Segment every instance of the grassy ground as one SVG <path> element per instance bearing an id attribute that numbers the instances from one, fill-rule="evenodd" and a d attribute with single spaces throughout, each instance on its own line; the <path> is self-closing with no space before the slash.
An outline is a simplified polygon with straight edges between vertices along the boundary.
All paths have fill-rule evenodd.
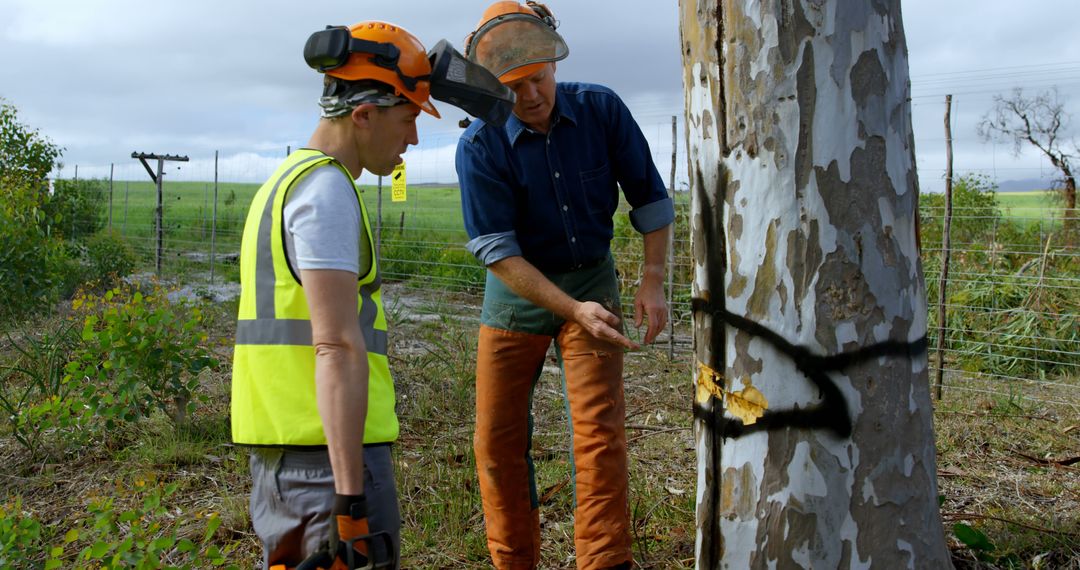
<path id="1" fill-rule="evenodd" d="M 1080 450 L 1080 393 L 1074 378 L 1039 395 L 1042 400 L 1062 400 L 1073 404 L 1057 407 L 1024 397 L 946 398 L 936 413 L 940 484 L 946 529 L 961 521 L 983 532 L 993 546 L 980 561 L 950 533 L 949 539 L 958 568 L 1004 568 L 1014 559 L 1018 568 L 1080 568 L 1080 468 L 1062 463 Z M 471 445 L 472 396 L 477 298 L 465 295 L 433 294 L 397 285 L 387 291 L 391 338 L 390 359 L 397 383 L 402 431 L 395 455 L 403 518 L 403 568 L 488 568 Z M 159 524 L 195 539 L 202 531 L 201 518 L 217 512 L 223 522 L 213 541 L 229 551 L 228 560 L 242 568 L 254 567 L 260 554 L 247 516 L 247 465 L 245 452 L 228 444 L 228 368 L 203 377 L 209 400 L 190 427 L 177 432 L 164 417 L 116 430 L 97 442 L 32 462 L 8 437 L 0 438 L 0 460 L 6 467 L 0 478 L 2 503 L 10 507 L 17 495 L 22 498 L 22 512 L 42 522 L 48 542 L 55 544 L 73 524 L 90 516 L 86 508 L 92 497 L 111 497 L 124 508 L 137 508 L 147 482 L 171 482 L 180 485 Z M 626 382 L 635 558 L 643 568 L 668 569 L 693 567 L 695 466 L 691 429 L 690 355 L 681 351 L 672 362 L 661 347 L 628 356 Z M 546 369 L 537 388 L 535 456 L 542 504 L 543 568 L 574 568 L 568 432 L 556 369 Z M 220 306 L 209 326 L 228 360 L 233 306 Z M 77 541 L 68 548 L 68 562 L 82 544 Z"/>

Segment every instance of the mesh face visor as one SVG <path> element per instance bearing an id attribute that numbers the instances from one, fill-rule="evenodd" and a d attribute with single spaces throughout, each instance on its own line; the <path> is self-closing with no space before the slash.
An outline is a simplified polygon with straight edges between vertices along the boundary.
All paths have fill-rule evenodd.
<path id="1" fill-rule="evenodd" d="M 489 70 L 494 76 L 499 77 L 515 69 L 531 64 L 558 61 L 568 56 L 568 48 L 561 36 L 544 22 L 536 17 L 526 14 L 514 13 L 496 17 L 488 21 L 476 31 L 470 41 L 468 58 Z"/>
<path id="2" fill-rule="evenodd" d="M 430 84 L 430 93 L 433 98 L 452 104 L 489 123 L 502 126 L 512 111 L 515 99 L 514 93 L 486 69 L 468 60 L 454 49 L 447 40 L 441 40 L 429 53 L 432 69 Z"/>

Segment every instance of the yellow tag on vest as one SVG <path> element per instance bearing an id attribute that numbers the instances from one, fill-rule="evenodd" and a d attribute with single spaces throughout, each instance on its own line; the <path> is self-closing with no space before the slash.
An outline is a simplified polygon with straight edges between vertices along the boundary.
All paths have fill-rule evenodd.
<path id="1" fill-rule="evenodd" d="M 406 201 L 406 176 L 405 163 L 403 162 L 395 167 L 391 176 L 392 180 L 392 202 L 402 202 Z"/>

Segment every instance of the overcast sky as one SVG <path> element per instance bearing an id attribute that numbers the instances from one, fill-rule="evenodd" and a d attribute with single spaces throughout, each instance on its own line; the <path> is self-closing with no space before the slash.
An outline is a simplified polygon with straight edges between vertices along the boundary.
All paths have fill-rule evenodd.
<path id="1" fill-rule="evenodd" d="M 171 180 L 212 180 L 214 153 L 221 151 L 221 180 L 257 180 L 266 177 L 287 150 L 304 144 L 316 123 L 320 78 L 303 63 L 301 51 L 308 34 L 328 24 L 348 24 L 371 19 L 398 23 L 430 46 L 445 37 L 459 47 L 488 2 L 432 0 L 283 2 L 242 0 L 169 2 L 37 0 L 0 0 L 0 96 L 18 107 L 21 119 L 65 148 L 61 177 L 83 176 L 108 176 L 110 162 L 116 164 L 116 178 L 141 179 L 147 175 L 130 155 L 134 151 L 188 155 L 193 161 L 172 170 Z M 983 172 L 999 181 L 1054 177 L 1049 163 L 1031 151 L 1013 158 L 1010 147 L 980 142 L 974 126 L 991 104 L 993 95 L 1020 86 L 1031 92 L 1057 85 L 1071 110 L 1080 112 L 1080 3 L 1076 0 L 909 0 L 902 7 L 909 49 L 918 168 L 923 191 L 940 191 L 944 164 L 943 103 L 945 93 L 954 93 L 953 122 L 956 172 Z M 549 0 L 572 53 L 558 68 L 557 79 L 598 82 L 612 87 L 624 98 L 648 137 L 661 173 L 667 179 L 670 167 L 672 114 L 680 117 L 678 180 L 686 180 L 681 123 L 683 108 L 676 0 Z M 410 182 L 454 181 L 453 155 L 463 111 L 436 102 L 444 118 L 440 122 L 424 116 L 419 125 L 421 144 L 406 154 Z"/>

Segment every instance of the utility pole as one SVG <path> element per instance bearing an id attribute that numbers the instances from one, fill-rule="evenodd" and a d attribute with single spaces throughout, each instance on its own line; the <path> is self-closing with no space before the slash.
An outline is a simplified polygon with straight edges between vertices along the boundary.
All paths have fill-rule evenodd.
<path id="1" fill-rule="evenodd" d="M 156 185 L 157 203 L 155 214 L 157 241 L 155 260 L 156 275 L 160 278 L 163 249 L 163 194 L 162 190 L 163 174 L 163 165 L 165 161 L 173 161 L 186 162 L 190 159 L 186 156 L 172 155 L 161 155 L 149 153 L 132 152 L 131 157 L 140 161 Z M 148 159 L 157 161 L 156 174 L 147 162 Z"/>
<path id="2" fill-rule="evenodd" d="M 937 501 L 936 466 L 926 348 L 927 302 L 917 243 L 917 183 L 910 113 L 907 49 L 898 0 L 865 3 L 822 0 L 811 2 L 759 2 L 755 0 L 681 0 L 679 9 L 692 208 L 695 445 L 698 451 L 697 568 L 951 568 Z"/>

